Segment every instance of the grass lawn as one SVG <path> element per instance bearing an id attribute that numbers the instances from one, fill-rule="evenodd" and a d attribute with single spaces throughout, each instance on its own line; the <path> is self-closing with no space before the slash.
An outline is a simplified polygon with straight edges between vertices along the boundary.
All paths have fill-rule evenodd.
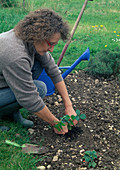
<path id="1" fill-rule="evenodd" d="M 87 48 L 88 46 L 90 49 L 90 53 L 94 56 L 95 54 L 103 49 L 107 49 L 112 50 L 117 47 L 120 47 L 120 23 L 119 19 L 120 11 L 120 2 L 113 0 L 109 1 L 109 0 L 96 0 L 92 1 L 88 1 L 88 3 L 81 20 L 76 30 L 71 43 L 68 48 L 65 54 L 64 58 L 61 63 L 61 66 L 71 65 Z M 37 9 L 41 7 L 44 8 L 50 8 L 54 10 L 63 16 L 64 20 L 67 20 L 70 26 L 71 31 L 84 3 L 84 0 L 79 1 L 79 0 L 73 1 L 75 0 L 62 0 L 64 1 L 56 0 L 57 1 L 51 0 L 43 0 L 39 1 L 37 0 L 34 2 L 31 0 L 26 0 L 26 10 L 24 10 L 22 4 L 23 0 L 18 0 L 19 3 L 17 3 L 18 7 L 14 8 L 1 8 L 0 11 L 0 32 L 3 32 L 13 28 L 29 11 Z M 54 57 L 56 62 L 57 62 L 60 55 L 65 44 L 65 42 L 60 41 L 58 45 L 55 48 L 53 53 L 52 54 Z M 76 68 L 79 69 L 83 69 L 86 65 L 87 62 L 83 62 Z"/>
<path id="2" fill-rule="evenodd" d="M 120 1 L 112 0 L 95 0 L 91 1 L 89 0 L 85 11 L 73 37 L 72 41 L 69 46 L 62 61 L 60 66 L 70 66 L 89 46 L 91 56 L 94 56 L 95 54 L 103 49 L 113 50 L 117 47 L 120 47 Z M 84 3 L 84 0 L 62 0 L 64 1 L 56 0 L 34 0 L 36 1 L 30 0 L 26 0 L 25 9 L 23 7 L 22 0 L 17 0 L 17 6 L 9 8 L 4 8 L 0 5 L 0 33 L 7 31 L 13 28 L 29 11 L 37 9 L 41 7 L 44 8 L 50 8 L 54 10 L 63 16 L 64 20 L 67 20 L 70 26 L 71 31 Z M 5 170 L 21 170 L 21 169 L 25 170 L 32 169 L 32 170 L 36 169 L 35 165 L 37 161 L 32 155 L 22 154 L 21 149 L 12 146 L 8 146 L 3 142 L 7 139 L 12 140 L 20 144 L 29 143 L 29 138 L 28 133 L 26 128 L 22 128 L 21 126 L 11 122 L 7 121 L 1 121 L 0 119 L 0 124 L 9 126 L 12 129 L 8 132 L 0 133 L 0 156 L 1 160 L 0 169 Z M 53 51 L 52 55 L 57 63 L 59 57 L 66 42 L 60 41 Z M 84 69 L 87 65 L 87 61 L 80 63 L 75 69 Z M 22 114 L 27 118 L 27 111 L 22 110 Z"/>

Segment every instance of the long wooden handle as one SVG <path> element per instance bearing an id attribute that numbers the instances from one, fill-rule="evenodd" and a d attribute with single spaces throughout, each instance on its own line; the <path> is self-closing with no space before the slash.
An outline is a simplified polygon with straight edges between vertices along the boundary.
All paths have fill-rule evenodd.
<path id="1" fill-rule="evenodd" d="M 85 0 L 85 1 L 82 8 L 80 13 L 79 14 L 74 26 L 71 32 L 71 34 L 69 39 L 65 45 L 59 58 L 57 64 L 59 66 L 61 61 L 62 61 L 64 55 L 71 41 L 77 27 L 82 16 L 88 1 L 89 0 Z"/>

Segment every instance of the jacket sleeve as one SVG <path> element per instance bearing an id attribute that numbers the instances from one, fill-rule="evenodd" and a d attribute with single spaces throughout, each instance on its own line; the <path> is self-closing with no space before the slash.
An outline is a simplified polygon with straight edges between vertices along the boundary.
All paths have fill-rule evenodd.
<path id="1" fill-rule="evenodd" d="M 28 110 L 28 111 L 33 112 L 37 112 L 43 109 L 45 105 L 42 99 L 37 91 L 37 87 L 36 87 L 32 78 L 32 73 L 30 68 L 30 64 L 29 61 L 24 58 L 21 59 L 16 61 L 17 62 L 11 63 L 5 67 L 4 68 L 2 72 L 5 79 L 9 87 L 10 87 L 14 94 L 16 98 L 16 99 L 20 105 Z"/>
<path id="2" fill-rule="evenodd" d="M 40 62 L 42 67 L 45 68 L 46 73 L 49 75 L 53 82 L 55 84 L 63 80 L 62 75 L 61 77 L 61 73 L 57 65 L 56 65 L 54 60 L 50 53 L 47 52 L 44 56 L 40 56 L 37 58 Z"/>

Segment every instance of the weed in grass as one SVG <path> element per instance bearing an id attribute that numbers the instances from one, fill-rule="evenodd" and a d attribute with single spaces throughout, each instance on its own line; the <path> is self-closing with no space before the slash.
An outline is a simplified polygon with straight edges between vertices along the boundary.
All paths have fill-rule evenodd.
<path id="1" fill-rule="evenodd" d="M 119 42 L 120 40 L 119 36 L 120 38 L 120 32 L 116 32 L 115 30 L 113 36 L 112 41 L 115 42 Z"/>

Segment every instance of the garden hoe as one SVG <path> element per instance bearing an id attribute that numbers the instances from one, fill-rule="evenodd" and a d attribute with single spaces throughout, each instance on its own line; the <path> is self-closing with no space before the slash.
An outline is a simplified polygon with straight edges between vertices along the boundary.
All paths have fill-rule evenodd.
<path id="1" fill-rule="evenodd" d="M 12 142 L 9 140 L 5 140 L 5 143 L 9 145 L 15 146 L 23 149 L 21 150 L 25 153 L 31 154 L 31 153 L 35 154 L 39 154 L 39 155 L 47 153 L 49 150 L 48 148 L 43 146 L 44 147 L 37 146 L 39 145 L 30 144 L 26 144 L 28 143 L 21 145 L 20 145 L 14 142 Z"/>
<path id="2" fill-rule="evenodd" d="M 88 0 L 85 0 L 85 1 L 81 10 L 76 21 L 74 26 L 71 32 L 70 38 L 69 39 L 65 45 L 59 58 L 57 64 L 59 66 L 67 49 L 71 41 L 77 27 L 84 12 L 86 6 L 88 2 Z"/>

